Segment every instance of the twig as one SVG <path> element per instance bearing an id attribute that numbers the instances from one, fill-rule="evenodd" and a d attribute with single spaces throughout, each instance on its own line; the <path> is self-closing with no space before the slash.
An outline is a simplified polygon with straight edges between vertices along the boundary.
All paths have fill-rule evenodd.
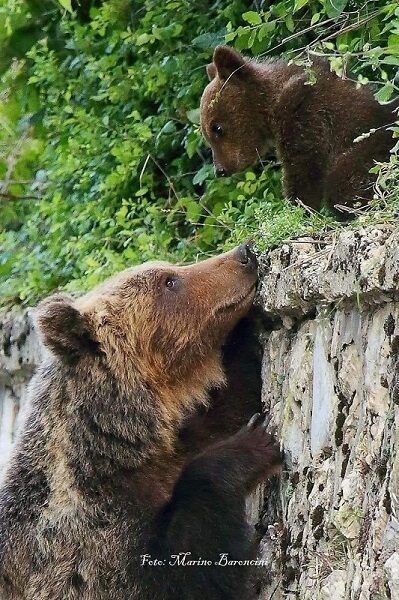
<path id="1" fill-rule="evenodd" d="M 369 50 L 365 50 L 361 52 L 353 52 L 345 51 L 344 54 L 347 57 L 359 57 L 372 56 L 376 54 L 376 49 L 374 48 Z M 344 53 L 340 52 L 331 51 L 327 52 L 323 52 L 315 50 L 309 50 L 309 54 L 316 56 L 323 57 L 342 57 Z M 379 47 L 378 50 L 382 54 L 386 54 L 388 47 Z M 377 81 L 373 83 L 381 83 L 381 81 Z"/>
<path id="2" fill-rule="evenodd" d="M 31 184 L 35 181 L 31 179 L 27 180 L 17 180 L 11 179 L 8 181 L 8 185 L 26 185 Z M 0 180 L 0 186 L 2 187 L 4 183 L 4 181 Z"/>
<path id="3" fill-rule="evenodd" d="M 342 28 L 338 31 L 333 33 L 326 37 L 322 39 L 322 42 L 325 42 L 338 36 L 344 33 L 357 29 L 365 24 L 377 16 L 381 11 L 377 10 L 366 17 L 354 23 L 352 23 Z"/>
<path id="4" fill-rule="evenodd" d="M 223 228 L 227 230 L 231 233 L 233 232 L 233 229 L 212 213 L 212 212 L 206 205 L 202 200 L 203 196 L 202 196 L 198 198 L 198 202 L 201 207 L 207 212 L 208 216 L 213 217 Z"/>
<path id="5" fill-rule="evenodd" d="M 180 199 L 173 184 L 171 179 L 162 167 L 154 157 L 149 153 L 146 159 L 140 175 L 140 182 L 145 169 L 148 163 L 148 160 L 151 159 L 167 180 L 170 187 L 175 197 L 179 201 Z M 213 217 L 219 225 L 213 225 L 207 224 L 207 226 L 222 227 L 232 233 L 232 229 L 229 227 L 219 219 L 201 202 L 201 197 L 198 200 L 199 205 L 207 212 L 209 216 Z M 192 223 L 195 225 L 205 225 L 200 223 Z M 185 214 L 184 211 L 179 211 Z M 165 211 L 168 209 L 164 209 Z"/>
<path id="6" fill-rule="evenodd" d="M 369 207 L 366 206 L 357 208 L 339 204 L 335 204 L 334 207 L 337 210 L 344 213 L 352 214 L 357 216 L 362 215 L 368 212 L 369 208 Z"/>
<path id="7" fill-rule="evenodd" d="M 260 154 L 257 147 L 256 148 L 255 147 L 256 151 L 256 152 L 259 160 L 262 167 L 263 168 L 265 167 L 265 163 L 264 163 Z"/>
<path id="8" fill-rule="evenodd" d="M 0 192 L 6 193 L 11 181 L 14 168 L 16 164 L 22 149 L 22 147 L 28 136 L 28 129 L 23 134 L 18 140 L 13 149 L 13 150 L 7 159 L 7 170 L 1 187 Z"/>
<path id="9" fill-rule="evenodd" d="M 309 206 L 305 205 L 303 201 L 298 198 L 295 198 L 294 201 L 299 207 L 303 209 L 312 216 L 316 215 L 317 213 L 316 211 Z"/>
<path id="10" fill-rule="evenodd" d="M 361 20 L 353 22 L 348 25 L 346 25 L 337 31 L 333 33 L 328 36 L 323 38 L 321 33 L 317 38 L 307 45 L 297 50 L 289 51 L 292 53 L 297 54 L 298 58 L 302 56 L 305 51 L 308 55 L 312 52 L 311 48 L 317 47 L 320 41 L 322 43 L 334 38 L 341 34 L 349 31 L 354 30 L 363 25 L 377 16 L 382 11 L 377 10 Z M 346 13 L 346 17 L 345 22 L 347 22 L 351 13 Z M 296 35 L 302 34 L 299 31 Z M 283 39 L 282 45 L 285 41 Z M 316 26 L 320 24 L 317 23 Z M 359 14 L 358 12 L 355 14 Z"/>
<path id="11" fill-rule="evenodd" d="M 144 164 L 140 173 L 139 180 L 139 184 L 141 189 L 142 182 L 142 179 L 146 168 L 149 160 L 151 158 L 150 154 L 147 154 L 147 156 L 145 160 Z"/>
<path id="12" fill-rule="evenodd" d="M 329 266 L 335 249 L 337 244 L 336 236 L 334 234 L 330 252 L 329 253 L 328 257 L 324 270 L 324 272 L 326 272 Z"/>
<path id="13" fill-rule="evenodd" d="M 269 53 L 274 51 L 288 42 L 293 40 L 301 36 L 305 33 L 307 33 L 326 24 L 330 22 L 336 22 L 336 19 L 331 18 L 326 20 L 319 23 L 314 24 L 300 31 L 296 32 L 285 38 L 278 44 L 273 47 L 269 49 L 265 52 L 257 56 L 262 57 L 268 55 Z M 345 16 L 345 21 L 347 21 L 349 17 Z M 340 20 L 344 20 L 342 15 Z"/>
<path id="14" fill-rule="evenodd" d="M 287 266 L 281 271 L 286 271 L 294 268 L 302 266 L 305 264 L 313 262 L 316 259 L 328 253 L 329 253 L 330 249 L 327 247 L 302 260 Z"/>
<path id="15" fill-rule="evenodd" d="M 320 244 L 325 246 L 330 244 L 330 241 L 321 240 L 321 239 L 304 238 L 300 238 L 298 239 L 288 239 L 283 241 L 282 243 L 285 244 L 297 244 L 295 243 L 301 244 L 305 244 L 303 243 L 309 244 L 320 245 Z"/>
<path id="16" fill-rule="evenodd" d="M 149 153 L 148 155 L 156 166 L 162 173 L 166 179 L 174 195 L 179 202 L 180 199 L 172 182 L 170 178 L 163 168 L 155 158 Z"/>
<path id="17" fill-rule="evenodd" d="M 0 198 L 2 198 L 8 201 L 30 200 L 40 200 L 41 198 L 40 196 L 30 195 L 23 196 L 19 196 L 15 195 L 10 192 L 1 192 L 0 190 Z"/>

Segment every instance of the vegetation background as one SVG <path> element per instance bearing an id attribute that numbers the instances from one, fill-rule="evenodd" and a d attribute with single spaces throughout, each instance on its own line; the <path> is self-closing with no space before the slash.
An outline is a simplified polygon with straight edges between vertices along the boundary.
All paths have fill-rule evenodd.
<path id="1" fill-rule="evenodd" d="M 333 70 L 362 84 L 371 82 L 381 102 L 398 95 L 399 39 L 399 5 L 397 1 L 291 0 L 245 2 L 241 0 L 80 0 L 0 0 L 0 303 L 32 303 L 56 288 L 87 289 L 118 269 L 156 257 L 186 260 L 213 253 L 252 235 L 262 250 L 301 233 L 314 233 L 341 227 L 328 214 L 315 215 L 282 200 L 279 167 L 275 162 L 228 179 L 214 179 L 210 152 L 202 141 L 198 126 L 200 97 L 207 80 L 205 69 L 217 44 L 228 43 L 251 56 L 264 57 L 282 55 L 308 65 L 315 54 L 327 56 Z M 380 171 L 375 205 L 359 213 L 351 228 L 372 221 L 391 221 L 397 219 L 399 207 L 399 178 L 395 145 L 390 164 L 375 167 Z M 393 124 L 393 136 L 399 134 L 399 128 Z"/>

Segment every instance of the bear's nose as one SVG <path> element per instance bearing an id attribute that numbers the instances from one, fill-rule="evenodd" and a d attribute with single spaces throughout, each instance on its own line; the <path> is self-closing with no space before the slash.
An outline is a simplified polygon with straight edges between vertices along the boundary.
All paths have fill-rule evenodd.
<path id="1" fill-rule="evenodd" d="M 246 265 L 250 264 L 253 266 L 257 266 L 257 260 L 255 255 L 248 244 L 241 244 L 237 249 L 237 257 L 240 263 L 244 265 Z"/>
<path id="2" fill-rule="evenodd" d="M 217 177 L 225 177 L 227 174 L 226 170 L 224 168 L 220 167 L 215 167 L 215 172 Z"/>

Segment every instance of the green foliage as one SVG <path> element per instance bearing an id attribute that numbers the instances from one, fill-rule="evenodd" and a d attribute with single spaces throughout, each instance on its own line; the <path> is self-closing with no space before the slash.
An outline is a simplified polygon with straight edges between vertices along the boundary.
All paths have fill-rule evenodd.
<path id="1" fill-rule="evenodd" d="M 397 94 L 395 77 L 399 62 L 399 10 L 397 2 L 370 1 L 361 3 L 349 0 L 284 0 L 252 4 L 238 0 L 216 2 L 180 0 L 110 0 L 77 4 L 72 1 L 23 2 L 19 0 L 0 0 L 0 14 L 8 15 L 0 29 L 0 55 L 14 58 L 3 61 L 0 88 L 0 194 L 0 295 L 4 301 L 32 302 L 56 288 L 82 289 L 90 287 L 120 268 L 156 257 L 190 261 L 253 236 L 262 250 L 298 234 L 312 233 L 339 226 L 328 216 L 311 214 L 282 200 L 279 170 L 274 164 L 227 179 L 214 179 L 209 148 L 204 145 L 199 130 L 199 100 L 206 81 L 205 66 L 217 44 L 226 42 L 254 56 L 283 55 L 308 64 L 313 55 L 328 55 L 332 69 L 364 83 L 373 81 L 381 101 Z M 384 168 L 379 182 L 384 208 L 371 210 L 358 221 L 394 219 L 398 208 L 395 158 Z"/>

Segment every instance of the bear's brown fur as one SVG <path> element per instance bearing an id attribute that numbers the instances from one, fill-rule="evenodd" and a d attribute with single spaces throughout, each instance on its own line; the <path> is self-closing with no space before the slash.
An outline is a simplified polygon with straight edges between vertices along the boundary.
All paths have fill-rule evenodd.
<path id="1" fill-rule="evenodd" d="M 269 60 L 265 62 L 247 61 L 235 50 L 226 46 L 215 48 L 213 60 L 207 69 L 210 82 L 204 91 L 201 101 L 201 123 L 203 135 L 212 148 L 216 172 L 224 176 L 243 170 L 262 158 L 273 146 L 282 164 L 284 192 L 289 199 L 298 199 L 314 209 L 319 209 L 324 200 L 332 209 L 336 205 L 351 207 L 357 202 L 364 203 L 372 198 L 375 177 L 368 172 L 376 161 L 386 161 L 393 145 L 392 134 L 385 126 L 394 122 L 398 118 L 394 110 L 398 103 L 379 104 L 369 89 L 362 87 L 358 89 L 352 81 L 340 78 L 329 70 L 328 63 L 317 59 L 312 65 L 317 82 L 309 86 L 308 75 L 303 68 L 283 60 Z M 370 129 L 378 130 L 355 144 L 354 139 L 368 133 Z"/>
<path id="2" fill-rule="evenodd" d="M 248 322 L 240 322 L 226 341 L 226 337 L 251 307 L 257 278 L 255 258 L 245 246 L 195 265 L 178 267 L 165 263 L 151 263 L 127 270 L 75 301 L 60 293 L 42 302 L 37 311 L 37 324 L 49 354 L 32 382 L 30 407 L 0 492 L 0 596 L 2 600 L 200 600 L 252 598 L 248 567 L 170 566 L 171 556 L 190 551 L 193 559 L 218 560 L 220 553 L 228 553 L 232 559 L 251 560 L 257 550 L 245 520 L 245 497 L 255 485 L 278 467 L 279 452 L 259 418 L 242 427 L 259 403 L 259 374 L 239 368 L 247 361 L 239 354 L 252 335 Z M 144 554 L 161 561 L 161 566 L 142 565 Z M 227 375 L 236 379 L 217 391 Z M 258 358 L 250 348 L 249 357 L 258 367 Z"/>

